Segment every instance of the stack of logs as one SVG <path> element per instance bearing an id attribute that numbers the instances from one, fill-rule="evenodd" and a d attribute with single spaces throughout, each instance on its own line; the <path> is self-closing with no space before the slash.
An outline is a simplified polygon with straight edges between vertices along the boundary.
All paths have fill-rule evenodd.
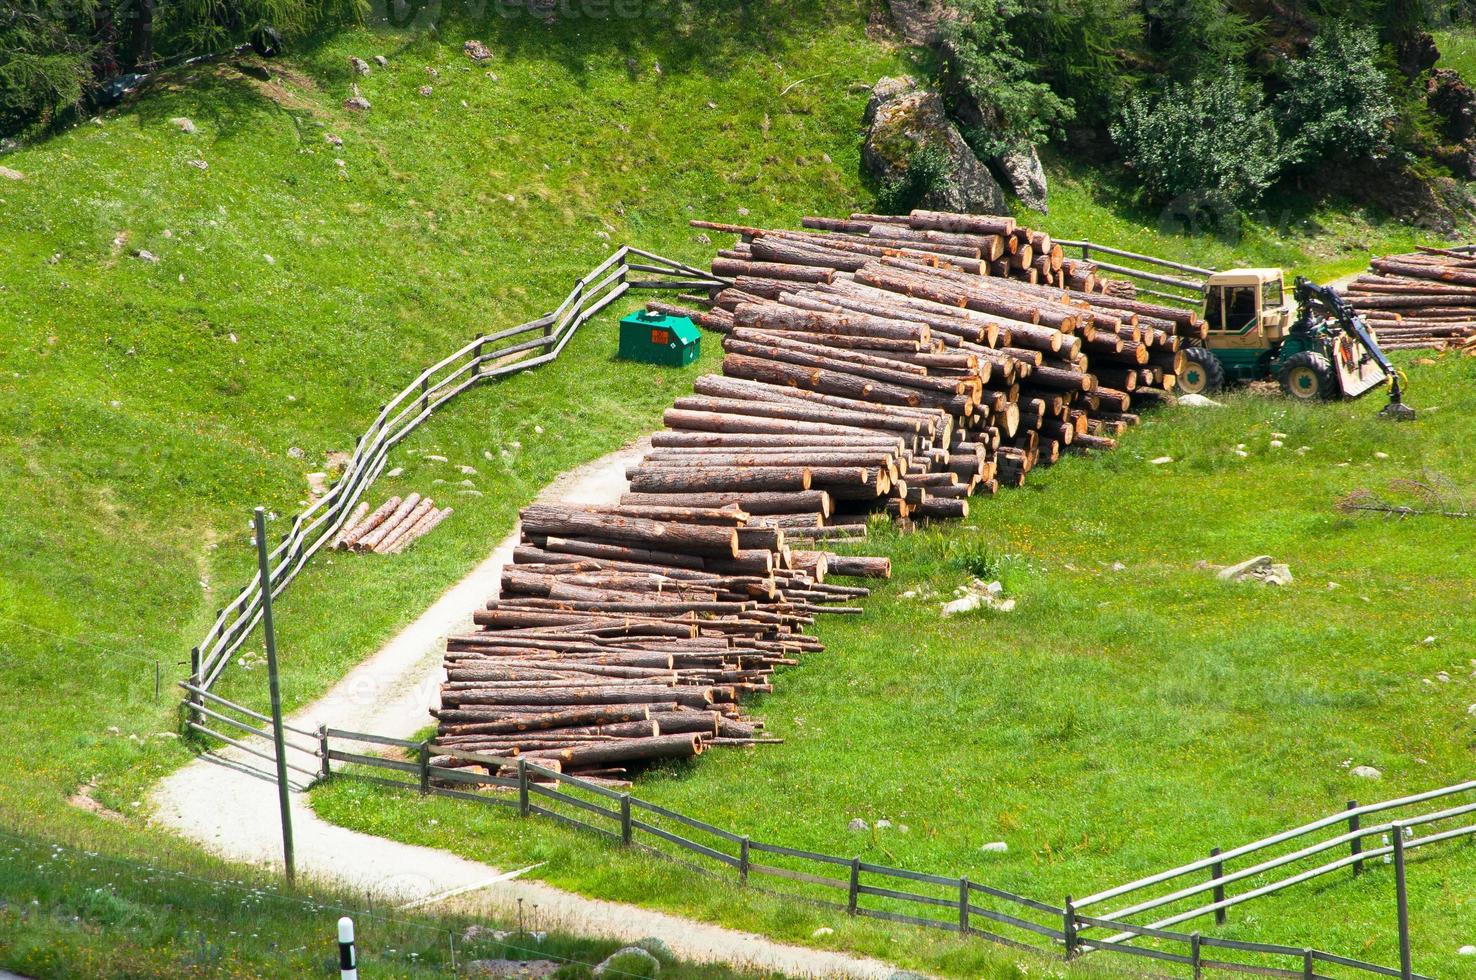
<path id="1" fill-rule="evenodd" d="M 736 494 L 710 505 L 677 503 L 644 504 L 634 492 L 614 508 L 534 505 L 522 511 L 522 541 L 502 573 L 500 593 L 473 617 L 479 631 L 448 638 L 435 746 L 457 752 L 432 759 L 436 766 L 479 768 L 505 776 L 520 756 L 542 768 L 618 782 L 633 768 L 663 759 L 694 757 L 712 745 L 742 745 L 762 741 L 762 723 L 742 715 L 743 695 L 770 690 L 773 671 L 822 646 L 800 631 L 820 613 L 859 613 L 859 608 L 828 605 L 864 596 L 868 589 L 825 582 L 828 574 L 879 577 L 890 575 L 889 560 L 790 549 L 782 528 L 758 523 L 750 511 L 783 512 L 792 502 L 786 494 Z"/>
<path id="2" fill-rule="evenodd" d="M 1430 247 L 1421 247 L 1414 253 L 1374 259 L 1369 273 L 1360 276 L 1346 288 L 1345 297 L 1377 333 L 1380 346 L 1386 350 L 1458 346 L 1476 334 L 1476 255 Z"/>
<path id="3" fill-rule="evenodd" d="M 1140 302 L 1109 289 L 1088 270 L 1064 262 L 1046 235 L 1016 227 L 1012 219 L 917 211 L 906 217 L 807 218 L 805 233 L 696 223 L 740 235 L 744 244 L 713 263 L 714 274 L 731 284 L 689 301 L 702 308 L 652 302 L 651 309 L 684 316 L 725 335 L 722 373 L 703 376 L 667 413 L 649 454 L 628 472 L 629 492 L 612 508 L 530 507 L 522 515 L 522 542 L 503 574 L 501 595 L 476 615 L 477 632 L 449 639 L 436 745 L 456 752 L 435 762 L 504 773 L 517 757 L 593 778 L 619 779 L 652 760 L 698 755 L 706 746 L 761 742 L 762 725 L 742 715 L 743 695 L 769 690 L 773 671 L 821 648 L 804 630 L 818 614 L 860 612 L 834 603 L 865 596 L 866 589 L 829 582 L 831 576 L 886 576 L 887 559 L 846 557 L 821 549 L 837 538 L 863 538 L 873 512 L 899 519 L 965 517 L 970 495 L 1021 484 L 1032 467 L 1053 462 L 1064 452 L 1108 449 L 1137 417 L 1132 408 L 1162 402 L 1182 362 L 1181 341 L 1204 335 L 1204 324 L 1188 311 Z"/>
<path id="4" fill-rule="evenodd" d="M 813 216 L 802 218 L 803 231 L 767 230 L 699 221 L 691 222 L 696 227 L 741 234 L 743 240 L 736 246 L 720 251 L 712 266 L 715 276 L 766 276 L 764 268 L 753 269 L 752 263 L 817 266 L 811 254 L 815 246 L 833 253 L 822 268 L 855 271 L 869 258 L 892 255 L 928 264 L 941 257 L 962 271 L 1091 293 L 1103 293 L 1133 299 L 1136 291 L 1131 281 L 1101 278 L 1094 262 L 1065 258 L 1063 249 L 1048 233 L 1018 227 L 1013 218 L 920 211 L 907 216 L 855 213 L 844 219 Z"/>
<path id="5" fill-rule="evenodd" d="M 1163 402 L 1183 363 L 1180 344 L 1206 332 L 1196 314 L 1100 291 L 1104 281 L 1060 260 L 1060 250 L 1044 233 L 1017 227 L 1012 218 L 915 211 L 907 217 L 804 218 L 802 224 L 820 231 L 780 231 L 696 221 L 695 226 L 740 235 L 741 245 L 714 260 L 713 273 L 733 283 L 707 297 L 700 310 L 653 302 L 652 309 L 690 316 L 704 327 L 725 333 L 723 375 L 699 378 L 694 397 L 681 399 L 665 417 L 669 432 L 656 435 L 654 455 L 632 474 L 632 488 L 651 493 L 816 489 L 827 491 L 841 517 L 884 507 L 896 517 L 954 517 L 966 515 L 968 495 L 1021 484 L 1033 466 L 1054 462 L 1066 451 L 1112 448 L 1122 431 L 1139 420 L 1132 407 Z M 1001 262 L 990 255 L 1040 255 L 1019 267 L 1057 283 L 1075 278 L 1079 289 L 992 275 Z M 832 516 L 812 508 L 803 515 L 804 528 L 826 523 Z M 778 522 L 798 532 L 800 517 Z M 868 221 L 866 237 L 849 231 Z"/>
<path id="6" fill-rule="evenodd" d="M 345 523 L 334 542 L 334 548 L 383 554 L 399 553 L 432 530 L 452 513 L 452 508 L 437 509 L 433 500 L 412 492 L 406 497 L 392 496 L 370 514 L 368 503 L 360 503 Z"/>

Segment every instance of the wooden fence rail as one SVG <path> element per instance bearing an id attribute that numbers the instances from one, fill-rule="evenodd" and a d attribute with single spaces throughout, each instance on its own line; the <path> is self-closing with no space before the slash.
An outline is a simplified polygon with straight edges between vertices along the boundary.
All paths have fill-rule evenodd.
<path id="1" fill-rule="evenodd" d="M 620 846 L 635 846 L 768 893 L 846 911 L 849 915 L 944 930 L 1068 959 L 1092 953 L 1107 953 L 1187 967 L 1196 978 L 1209 971 L 1314 980 L 1356 975 L 1429 980 L 1421 975 L 1309 948 L 1234 940 L 1083 914 L 1081 902 L 1052 905 L 959 877 L 921 872 L 757 841 L 591 781 L 545 768 L 525 759 L 497 758 L 438 745 L 329 728 L 323 730 L 323 775 L 330 775 L 333 761 L 359 767 L 339 774 L 389 787 L 515 809 L 523 816 L 542 816 L 580 830 L 592 832 Z M 502 775 L 489 775 L 430 763 L 434 756 L 501 767 Z M 335 741 L 369 744 L 402 751 L 406 759 L 332 747 Z M 1444 795 L 1443 791 L 1367 808 L 1383 810 Z M 1088 930 L 1109 931 L 1112 935 L 1093 939 Z M 1369 859 L 1382 853 L 1376 849 L 1364 853 Z M 1338 967 L 1338 975 L 1318 972 Z M 487 787 L 504 792 L 474 792 Z M 1105 892 L 1088 900 L 1104 901 Z"/>
<path id="2" fill-rule="evenodd" d="M 364 493 L 384 469 L 391 449 L 448 402 L 472 386 L 555 361 L 581 326 L 630 289 L 685 289 L 727 284 L 702 270 L 624 245 L 577 282 L 556 310 L 535 320 L 478 337 L 425 370 L 385 404 L 358 440 L 342 475 L 328 492 L 295 517 L 283 539 L 269 554 L 269 576 L 273 597 L 279 595 L 318 551 L 333 540 Z M 197 705 L 220 677 L 234 654 L 262 618 L 262 576 L 258 572 L 227 606 L 220 610 L 203 638 L 192 651 L 188 699 Z M 667 278 L 629 280 L 632 270 Z M 643 260 L 632 265 L 631 256 Z"/>
<path id="3" fill-rule="evenodd" d="M 1179 291 L 1169 292 L 1147 286 L 1138 286 L 1139 292 L 1179 304 L 1196 308 L 1202 303 L 1205 279 L 1217 271 L 1120 249 L 1085 240 L 1066 240 L 1056 239 L 1063 247 L 1080 249 L 1082 260 L 1091 262 L 1103 270 L 1157 285 L 1169 287 Z M 1188 274 L 1196 278 L 1188 278 L 1160 273 L 1101 260 L 1094 253 L 1109 255 L 1156 267 Z"/>
<path id="4" fill-rule="evenodd" d="M 1476 781 L 1471 781 L 1362 807 L 1351 801 L 1347 809 L 1227 851 L 1216 850 L 1204 858 L 1087 896 L 1076 903 L 1078 910 L 1133 896 L 1133 901 L 1101 913 L 1102 917 L 1120 923 L 1152 911 L 1164 915 L 1147 926 L 1161 929 L 1211 914 L 1224 923 L 1227 909 L 1346 868 L 1360 875 L 1368 862 L 1392 860 L 1396 847 L 1391 838 L 1402 834 L 1401 847 L 1407 851 L 1443 841 L 1476 838 Z M 1465 801 L 1424 813 L 1415 810 L 1425 804 L 1465 796 Z M 1398 818 L 1368 823 L 1367 818 L 1398 812 Z M 1244 883 L 1253 885 L 1240 893 L 1231 893 L 1234 885 Z M 1227 871 L 1228 865 L 1249 859 L 1247 866 Z M 1421 837 L 1411 836 L 1415 827 L 1429 828 Z M 1126 932 L 1111 935 L 1106 941 L 1122 941 Z M 1209 903 L 1191 903 L 1209 893 Z M 1366 846 L 1367 839 L 1381 842 L 1375 847 Z M 1327 854 L 1344 851 L 1327 861 Z M 1157 891 L 1162 887 L 1173 888 L 1164 894 Z"/>

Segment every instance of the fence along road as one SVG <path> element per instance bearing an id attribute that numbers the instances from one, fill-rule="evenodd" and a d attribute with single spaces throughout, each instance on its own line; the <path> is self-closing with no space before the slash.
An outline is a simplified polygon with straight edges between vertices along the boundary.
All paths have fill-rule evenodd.
<path id="1" fill-rule="evenodd" d="M 1004 945 L 1071 957 L 1097 951 L 1188 966 L 1196 977 L 1205 969 L 1273 976 L 1314 978 L 1325 965 L 1371 976 L 1418 977 L 1406 964 L 1397 970 L 1317 950 L 1169 931 L 1169 926 L 1213 913 L 1223 923 L 1225 910 L 1346 866 L 1360 872 L 1365 861 L 1402 849 L 1404 828 L 1444 821 L 1476 811 L 1476 802 L 1360 830 L 1363 814 L 1387 811 L 1476 790 L 1474 782 L 1331 816 L 1254 844 L 1058 906 L 955 877 L 918 872 L 759 842 L 631 796 L 520 761 L 516 780 L 428 765 L 432 753 L 491 763 L 497 762 L 435 744 L 334 728 L 287 725 L 288 766 L 304 787 L 333 773 L 332 762 L 355 765 L 354 777 L 398 788 L 517 808 L 523 816 L 538 815 L 691 864 L 704 872 L 734 874 L 742 885 L 757 877 L 785 882 L 788 890 L 750 885 L 790 897 L 844 909 L 848 914 L 975 935 Z M 692 289 L 727 284 L 699 270 L 625 245 L 579 281 L 556 311 L 522 325 L 477 338 L 426 370 L 384 406 L 357 444 L 343 476 L 327 494 L 295 518 L 289 532 L 269 556 L 272 594 L 276 597 L 336 532 L 384 466 L 390 449 L 457 394 L 478 383 L 552 362 L 582 325 L 631 288 Z M 255 757 L 275 762 L 268 717 L 217 696 L 210 689 L 262 615 L 260 574 L 220 613 L 192 657 L 192 672 L 185 688 L 188 729 Z M 1349 832 L 1228 874 L 1224 864 L 1349 820 Z M 1211 879 L 1096 916 L 1084 915 L 1084 908 L 1208 869 Z M 1226 888 L 1346 844 L 1350 855 L 1226 898 Z M 1210 890 L 1214 901 L 1142 925 L 1126 921 L 1136 915 L 1179 903 Z M 1411 847 L 1472 836 L 1476 826 L 1446 828 L 1407 844 Z M 1398 826 L 1397 844 L 1362 850 L 1362 840 L 1388 832 Z M 631 271 L 686 278 L 630 281 Z M 378 750 L 349 751 L 343 743 L 376 746 Z M 370 774 L 367 769 L 388 771 L 410 779 Z"/>

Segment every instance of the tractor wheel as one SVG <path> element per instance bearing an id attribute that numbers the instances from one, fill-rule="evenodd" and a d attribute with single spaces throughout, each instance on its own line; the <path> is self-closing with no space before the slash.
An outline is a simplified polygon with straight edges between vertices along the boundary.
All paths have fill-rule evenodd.
<path id="1" fill-rule="evenodd" d="M 1226 381 L 1223 365 L 1209 349 L 1201 347 L 1185 348 L 1186 363 L 1183 372 L 1177 376 L 1176 389 L 1180 394 L 1197 394 L 1206 395 L 1218 391 L 1224 387 Z"/>
<path id="2" fill-rule="evenodd" d="M 1310 351 L 1303 351 L 1287 359 L 1277 374 L 1282 390 L 1289 396 L 1304 401 L 1335 398 L 1339 391 L 1332 367 L 1324 355 Z"/>

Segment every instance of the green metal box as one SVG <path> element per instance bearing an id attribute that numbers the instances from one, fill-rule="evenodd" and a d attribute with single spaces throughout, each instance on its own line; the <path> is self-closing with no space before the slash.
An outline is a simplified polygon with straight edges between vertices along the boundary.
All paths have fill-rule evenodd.
<path id="1" fill-rule="evenodd" d="M 620 321 L 618 354 L 620 358 L 668 366 L 686 366 L 696 361 L 700 353 L 700 332 L 689 318 L 672 316 L 643 310 L 629 314 Z"/>

